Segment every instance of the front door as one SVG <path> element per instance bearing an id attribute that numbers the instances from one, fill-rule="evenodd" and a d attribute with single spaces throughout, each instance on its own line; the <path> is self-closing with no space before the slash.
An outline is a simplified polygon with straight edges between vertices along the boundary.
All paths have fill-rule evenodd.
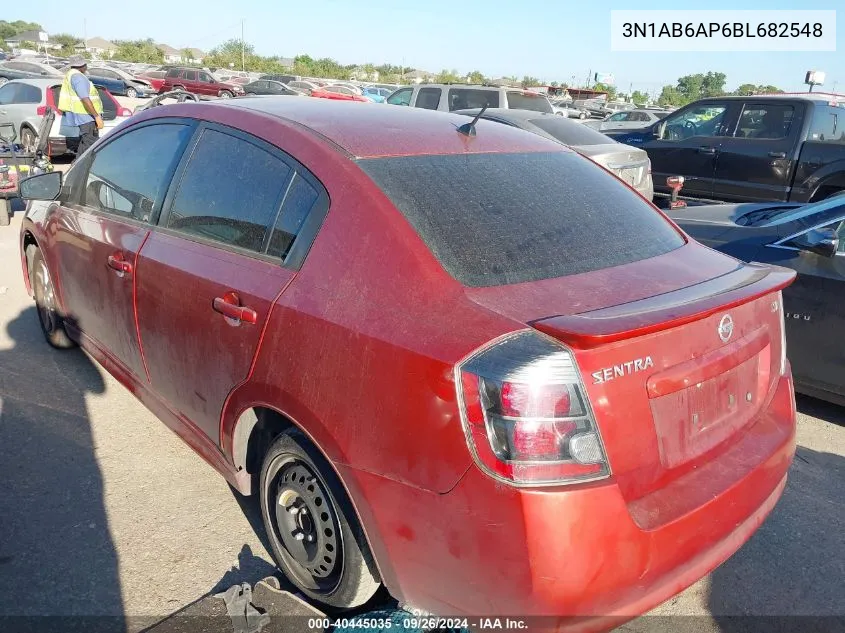
<path id="1" fill-rule="evenodd" d="M 292 241 L 285 238 L 292 231 L 279 229 L 279 221 L 290 216 L 285 209 L 294 202 L 316 198 L 316 189 L 300 177 L 285 155 L 262 141 L 223 126 L 209 125 L 203 127 L 174 184 L 175 192 L 156 228 L 141 250 L 138 268 L 138 325 L 153 388 L 175 412 L 198 427 L 216 444 L 219 440 L 219 424 L 224 404 L 231 391 L 248 377 L 266 321 L 275 302 L 296 273 L 284 265 Z"/>
<path id="2" fill-rule="evenodd" d="M 134 297 L 138 253 L 149 233 L 151 217 L 162 202 L 174 168 L 191 135 L 192 127 L 182 124 L 155 124 L 132 129 L 101 145 L 87 158 L 81 174 L 74 174 L 74 186 L 70 188 L 67 201 L 52 215 L 47 231 L 55 231 L 60 295 L 71 326 L 80 330 L 90 341 L 142 380 L 146 379 L 135 326 Z"/>
<path id="3" fill-rule="evenodd" d="M 798 275 L 794 283 L 783 290 L 784 310 L 788 352 L 796 382 L 803 383 L 845 396 L 845 346 L 841 345 L 842 334 L 845 329 L 845 276 L 845 222 L 841 217 L 825 226 L 835 229 L 841 238 L 836 256 L 828 257 L 800 250 L 794 246 L 794 239 L 801 236 L 789 236 L 777 244 L 768 247 L 763 260 L 796 269 Z"/>
<path id="4" fill-rule="evenodd" d="M 652 172 L 656 190 L 667 192 L 666 178 L 670 176 L 684 176 L 685 182 L 681 193 L 696 197 L 712 197 L 717 157 L 726 125 L 732 114 L 730 102 L 707 101 L 689 106 L 665 118 L 664 125 L 655 125 L 654 130 L 662 130 L 662 135 L 645 141 L 641 146 L 649 155 L 652 165 Z"/>
<path id="5" fill-rule="evenodd" d="M 749 101 L 744 104 L 736 126 L 728 131 L 721 140 L 714 183 L 715 196 L 719 199 L 740 201 L 787 200 L 796 164 L 795 148 L 800 144 L 798 139 L 803 127 L 805 106 L 801 104 L 753 102 Z"/>

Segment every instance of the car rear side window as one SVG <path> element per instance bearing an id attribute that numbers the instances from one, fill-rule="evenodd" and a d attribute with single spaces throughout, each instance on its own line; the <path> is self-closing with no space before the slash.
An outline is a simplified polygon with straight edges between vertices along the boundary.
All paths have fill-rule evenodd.
<path id="1" fill-rule="evenodd" d="M 794 107 L 787 104 L 768 103 L 764 104 L 745 104 L 734 135 L 740 138 L 763 139 L 780 139 L 788 136 L 794 115 Z"/>
<path id="2" fill-rule="evenodd" d="M 183 233 L 258 253 L 262 253 L 268 229 L 275 219 L 288 185 L 291 168 L 283 161 L 264 149 L 242 138 L 207 128 L 199 140 L 185 169 L 166 222 L 167 227 Z"/>
<path id="3" fill-rule="evenodd" d="M 684 245 L 684 240 L 672 225 L 639 196 L 608 173 L 574 153 L 563 151 L 547 153 L 450 155 L 397 157 L 362 160 L 358 163 L 395 204 L 448 273 L 464 285 L 477 287 L 520 283 L 577 274 L 617 266 L 663 254 Z"/>
<path id="4" fill-rule="evenodd" d="M 284 260 L 301 228 L 319 196 L 317 191 L 301 174 L 295 174 L 284 200 L 283 206 L 274 226 L 268 249 L 267 254 Z"/>
<path id="5" fill-rule="evenodd" d="M 442 90 L 439 88 L 421 88 L 417 95 L 415 107 L 435 110 L 438 108 Z"/>
<path id="6" fill-rule="evenodd" d="M 528 94 L 517 91 L 509 91 L 507 94 L 508 108 L 535 111 L 549 113 L 554 112 L 547 98 L 541 95 Z"/>
<path id="7" fill-rule="evenodd" d="M 808 137 L 809 141 L 822 141 L 827 142 L 838 141 L 843 138 L 842 123 L 845 122 L 845 116 L 839 117 L 845 114 L 845 109 L 817 105 L 814 109 Z"/>
<path id="8" fill-rule="evenodd" d="M 450 111 L 478 108 L 483 108 L 485 105 L 489 108 L 496 108 L 500 107 L 500 94 L 498 90 L 469 89 L 463 88 L 450 88 L 448 95 Z"/>
<path id="9" fill-rule="evenodd" d="M 107 143 L 96 151 L 88 173 L 81 203 L 88 207 L 148 222 L 155 208 L 163 199 L 171 173 L 191 135 L 191 127 L 184 125 L 167 123 L 145 126 L 122 135 Z"/>

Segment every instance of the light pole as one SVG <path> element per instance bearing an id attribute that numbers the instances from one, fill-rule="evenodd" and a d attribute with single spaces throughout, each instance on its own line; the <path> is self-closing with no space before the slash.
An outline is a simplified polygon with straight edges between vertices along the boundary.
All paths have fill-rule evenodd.
<path id="1" fill-rule="evenodd" d="M 242 53 L 242 71 L 245 71 L 245 50 L 244 27 L 244 20 L 242 20 L 241 27 L 242 25 L 241 41 L 242 47 L 241 45 Z"/>

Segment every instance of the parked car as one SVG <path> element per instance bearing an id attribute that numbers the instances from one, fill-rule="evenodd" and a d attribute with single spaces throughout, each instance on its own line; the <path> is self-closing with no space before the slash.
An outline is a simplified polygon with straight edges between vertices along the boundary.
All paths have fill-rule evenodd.
<path id="1" fill-rule="evenodd" d="M 164 81 L 159 91 L 166 92 L 176 89 L 183 89 L 198 95 L 226 98 L 244 94 L 243 85 L 218 81 L 208 71 L 194 68 L 175 67 L 168 69 L 165 73 Z"/>
<path id="2" fill-rule="evenodd" d="M 362 95 L 369 98 L 375 102 L 383 104 L 393 91 L 381 88 L 373 87 L 364 87 L 362 90 Z"/>
<path id="3" fill-rule="evenodd" d="M 362 96 L 362 91 L 357 87 L 346 84 L 331 84 L 321 88 L 322 91 L 327 92 L 345 95 L 349 95 Z"/>
<path id="4" fill-rule="evenodd" d="M 845 149 L 842 123 L 845 113 L 841 103 L 823 95 L 803 94 L 795 95 L 729 97 L 710 98 L 695 102 L 640 130 L 608 133 L 614 139 L 646 150 L 651 158 L 658 192 L 669 193 L 665 180 L 667 176 L 682 175 L 686 180 L 683 191 L 688 197 L 728 201 L 777 201 L 804 202 L 821 200 L 845 190 Z"/>
<path id="5" fill-rule="evenodd" d="M 585 157 L 602 166 L 640 193 L 645 199 L 651 201 L 654 195 L 650 161 L 646 152 L 617 142 L 598 132 L 584 127 L 584 125 L 559 116 L 525 110 L 501 109 L 487 109 L 480 115 L 482 119 L 493 121 L 525 130 L 564 144 Z M 456 113 L 474 117 L 480 113 L 479 109 L 457 111 Z"/>
<path id="6" fill-rule="evenodd" d="M 266 80 L 277 81 L 282 83 L 287 84 L 291 82 L 301 80 L 301 77 L 293 75 L 287 74 L 264 74 L 259 77 L 259 80 Z"/>
<path id="7" fill-rule="evenodd" d="M 307 96 L 304 93 L 289 87 L 280 81 L 270 80 L 258 80 L 244 85 L 245 94 L 262 95 L 277 95 L 300 96 Z"/>
<path id="8" fill-rule="evenodd" d="M 590 116 L 588 111 L 585 109 L 577 107 L 571 102 L 553 102 L 552 105 L 554 113 L 569 118 L 573 118 L 582 120 L 586 120 Z"/>
<path id="9" fill-rule="evenodd" d="M 553 109 L 547 97 L 533 92 L 494 86 L 439 84 L 419 84 L 400 88 L 387 99 L 387 104 L 410 106 L 419 108 L 453 112 L 459 110 L 484 107 L 495 108 L 521 109 L 552 113 Z"/>
<path id="10" fill-rule="evenodd" d="M 649 126 L 662 119 L 666 115 L 661 115 L 656 112 L 642 109 L 635 109 L 607 115 L 604 119 L 586 121 L 584 125 L 592 129 L 602 132 L 618 130 L 624 130 L 641 129 Z"/>
<path id="11" fill-rule="evenodd" d="M 303 92 L 310 95 L 313 90 L 318 90 L 321 86 L 315 83 L 307 81 L 292 81 L 287 84 L 290 87 Z"/>
<path id="12" fill-rule="evenodd" d="M 26 71 L 17 70 L 13 68 L 8 68 L 6 63 L 0 63 L 0 87 L 9 81 L 19 79 L 25 79 L 34 78 L 40 76 Z"/>
<path id="13" fill-rule="evenodd" d="M 684 230 L 701 243 L 746 261 L 768 262 L 794 269 L 798 274 L 796 281 L 783 291 L 784 312 L 789 356 L 795 377 L 796 390 L 814 397 L 845 405 L 845 347 L 838 342 L 845 322 L 841 291 L 845 291 L 845 196 L 841 195 L 811 204 L 769 203 L 748 203 L 692 206 L 668 212 Z"/>
<path id="14" fill-rule="evenodd" d="M 166 71 L 158 70 L 148 70 L 141 72 L 138 76 L 138 78 L 148 82 L 151 86 L 154 92 L 161 93 L 165 80 Z"/>
<path id="15" fill-rule="evenodd" d="M 113 82 L 114 86 L 104 85 L 113 94 L 126 96 L 130 98 L 147 98 L 158 92 L 153 86 L 150 80 L 134 76 L 123 70 L 118 68 L 109 68 L 93 65 L 88 67 L 88 76 L 96 80 L 108 79 Z"/>
<path id="16" fill-rule="evenodd" d="M 257 494 L 271 554 L 296 590 L 333 610 L 361 606 L 383 586 L 399 601 L 425 613 L 472 616 L 485 613 L 577 615 L 583 629 L 611 628 L 671 597 L 719 565 L 752 536 L 781 496 L 795 448 L 795 406 L 781 323 L 780 294 L 795 271 L 739 262 L 688 239 L 649 203 L 608 173 L 558 143 L 500 124 L 411 108 L 375 108 L 317 99 L 245 99 L 158 107 L 139 114 L 62 174 L 34 176 L 22 184 L 29 206 L 20 228 L 23 274 L 47 342 L 60 348 L 78 343 L 243 494 Z"/>
<path id="17" fill-rule="evenodd" d="M 345 91 L 335 90 L 335 91 L 319 88 L 311 91 L 310 96 L 318 98 L 335 100 L 363 102 L 371 102 L 368 98 L 355 94 L 350 94 Z"/>
<path id="18" fill-rule="evenodd" d="M 140 87 L 136 87 L 129 85 L 121 78 L 116 78 L 102 74 L 99 72 L 92 72 L 89 67 L 88 78 L 95 86 L 106 89 L 112 94 L 116 94 L 122 96 L 127 96 L 127 90 L 138 96 L 147 97 L 148 93 Z M 61 75 L 66 74 L 70 67 L 66 66 L 61 69 Z"/>
<path id="19" fill-rule="evenodd" d="M 603 119 L 609 115 L 634 109 L 636 107 L 633 103 L 609 101 L 598 99 L 590 99 L 583 102 L 583 107 L 590 113 L 591 117 L 596 118 Z"/>
<path id="20" fill-rule="evenodd" d="M 13 70 L 26 73 L 31 77 L 40 76 L 45 76 L 49 77 L 56 76 L 62 76 L 61 71 L 46 63 L 22 59 L 14 59 L 14 60 L 3 62 L 0 67 L 9 70 Z"/>
<path id="21" fill-rule="evenodd" d="M 15 126 L 20 144 L 29 152 L 34 148 L 41 119 L 48 108 L 56 111 L 62 82 L 60 78 L 38 78 L 13 80 L 0 87 L 0 124 L 10 123 Z M 121 106 L 107 90 L 97 87 L 103 106 L 104 129 L 100 131 L 100 136 L 105 136 L 119 124 L 132 115 L 131 111 Z M 49 145 L 49 155 L 53 157 L 75 152 L 77 139 L 68 140 L 61 132 L 61 116 L 57 116 L 50 132 Z"/>

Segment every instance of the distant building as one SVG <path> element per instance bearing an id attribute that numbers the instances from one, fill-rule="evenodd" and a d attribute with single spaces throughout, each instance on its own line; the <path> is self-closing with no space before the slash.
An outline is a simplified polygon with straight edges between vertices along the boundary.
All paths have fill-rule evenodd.
<path id="1" fill-rule="evenodd" d="M 4 40 L 5 44 L 13 50 L 23 49 L 22 44 L 28 42 L 34 43 L 39 50 L 52 50 L 61 48 L 61 46 L 50 42 L 48 33 L 45 31 L 26 31 Z"/>
<path id="2" fill-rule="evenodd" d="M 185 63 L 182 51 L 176 49 L 166 44 L 160 44 L 156 46 L 163 54 L 165 63 L 172 64 Z"/>
<path id="3" fill-rule="evenodd" d="M 189 48 L 184 52 L 190 53 L 191 57 L 185 61 L 189 63 L 201 64 L 205 58 L 205 54 L 202 50 L 195 48 Z"/>
<path id="4" fill-rule="evenodd" d="M 109 59 L 114 55 L 118 48 L 115 44 L 101 37 L 95 37 L 87 40 L 83 43 L 78 44 L 75 48 L 78 51 L 85 51 L 91 54 L 95 59 Z"/>
<path id="5" fill-rule="evenodd" d="M 489 82 L 493 85 L 510 88 L 517 88 L 521 87 L 521 82 L 511 80 L 507 78 L 496 78 L 498 79 L 493 79 Z"/>

